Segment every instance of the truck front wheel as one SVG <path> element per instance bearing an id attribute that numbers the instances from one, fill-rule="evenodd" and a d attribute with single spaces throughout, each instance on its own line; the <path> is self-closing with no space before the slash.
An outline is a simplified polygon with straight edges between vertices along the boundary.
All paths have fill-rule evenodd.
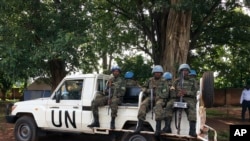
<path id="1" fill-rule="evenodd" d="M 29 116 L 22 116 L 24 117 L 20 117 L 17 121 L 15 125 L 14 131 L 15 137 L 17 141 L 37 141 L 38 139 L 37 130 L 37 126 L 33 118 Z"/>

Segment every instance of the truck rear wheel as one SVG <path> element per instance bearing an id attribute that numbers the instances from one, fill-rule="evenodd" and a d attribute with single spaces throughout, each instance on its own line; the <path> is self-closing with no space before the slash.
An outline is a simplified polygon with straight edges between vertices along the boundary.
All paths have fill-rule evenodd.
<path id="1" fill-rule="evenodd" d="M 121 141 L 155 141 L 155 139 L 154 135 L 139 134 L 129 133 L 124 133 L 122 137 Z"/>
<path id="2" fill-rule="evenodd" d="M 20 117 L 17 121 L 15 125 L 15 127 L 14 131 L 15 137 L 17 141 L 38 141 L 37 126 L 33 118 L 29 116 L 22 116 L 24 117 Z"/>
<path id="3" fill-rule="evenodd" d="M 202 79 L 202 99 L 204 103 L 204 106 L 207 108 L 211 108 L 213 106 L 214 98 L 214 81 L 213 72 L 211 71 L 207 71 L 209 72 L 204 72 Z"/>
<path id="4" fill-rule="evenodd" d="M 138 134 L 127 132 L 123 134 L 121 140 L 119 141 L 156 141 L 156 139 L 153 133 L 152 135 L 150 134 Z M 130 127 L 130 130 L 134 130 L 135 128 L 136 127 L 132 127 L 131 129 Z"/>

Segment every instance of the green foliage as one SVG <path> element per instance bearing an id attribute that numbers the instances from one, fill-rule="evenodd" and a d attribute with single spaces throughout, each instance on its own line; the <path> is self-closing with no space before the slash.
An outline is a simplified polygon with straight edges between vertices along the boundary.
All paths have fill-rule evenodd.
<path id="1" fill-rule="evenodd" d="M 50 74 L 54 71 L 48 64 L 51 60 L 62 60 L 65 68 L 59 68 L 62 72 L 66 69 L 69 71 L 74 71 L 81 65 L 79 64 L 85 60 L 91 61 L 96 60 L 94 53 L 89 49 L 90 47 L 83 44 L 88 42 L 87 37 L 87 30 L 90 23 L 87 13 L 84 8 L 83 1 L 63 1 L 58 3 L 51 1 L 17 1 L 10 0 L 8 1 L 3 1 L 0 11 L 1 15 L 0 37 L 1 37 L 0 47 L 1 68 L 7 78 L 12 79 L 14 82 L 18 80 L 25 81 L 30 77 L 45 76 L 55 76 Z M 53 68 L 57 68 L 55 64 Z M 57 80 L 61 78 L 53 78 Z"/>
<path id="2" fill-rule="evenodd" d="M 204 6 L 204 9 L 200 9 L 202 13 L 195 13 L 199 11 L 194 11 L 193 15 L 193 19 L 194 23 L 192 29 L 191 45 L 190 47 L 194 52 L 190 53 L 189 57 L 189 61 L 192 67 L 194 67 L 199 73 L 200 78 L 205 71 L 210 70 L 216 72 L 215 83 L 215 88 L 236 87 L 242 87 L 248 78 L 249 74 L 248 68 L 250 67 L 247 62 L 249 57 L 247 57 L 249 53 L 249 49 L 250 28 L 248 23 L 250 22 L 250 18 L 240 10 L 235 9 L 242 9 L 242 7 L 236 3 L 232 1 L 227 1 L 226 3 L 222 3 L 226 6 L 219 6 L 212 11 L 208 5 L 214 4 L 214 1 L 210 1 L 210 3 L 206 3 L 207 6 Z M 205 20 L 208 20 L 206 24 L 202 23 L 205 15 L 204 14 L 210 12 L 210 16 Z M 200 38 L 196 38 L 197 31 L 201 33 L 199 37 Z"/>
<path id="3" fill-rule="evenodd" d="M 128 56 L 123 59 L 119 58 L 116 58 L 116 61 L 118 64 L 122 69 L 122 75 L 124 76 L 127 71 L 131 71 L 134 72 L 134 78 L 141 84 L 142 84 L 150 77 L 152 77 L 152 68 L 153 63 L 148 60 L 144 60 L 143 56 L 139 55 L 136 56 L 132 57 L 130 57 Z"/>
<path id="4" fill-rule="evenodd" d="M 228 141 L 230 137 L 230 133 L 227 131 L 221 131 L 217 133 L 218 135 L 217 139 L 221 141 Z"/>
<path id="5" fill-rule="evenodd" d="M 4 0 L 0 2 L 0 71 L 6 82 L 25 81 L 30 77 L 43 76 L 53 76 L 50 68 L 48 64 L 51 60 L 61 60 L 66 67 L 60 70 L 75 71 L 80 68 L 84 73 L 108 71 L 114 60 L 126 70 L 134 70 L 137 78 L 142 82 L 147 77 L 151 77 L 151 71 L 150 66 L 160 62 L 164 65 L 171 63 L 163 60 L 164 52 L 166 41 L 165 35 L 167 32 L 165 27 L 167 23 L 169 9 L 173 8 L 178 11 L 183 12 L 192 10 L 192 21 L 190 39 L 190 50 L 194 51 L 194 54 L 190 52 L 188 58 L 188 62 L 193 68 L 197 70 L 199 76 L 208 69 L 218 73 L 215 82 L 216 88 L 229 87 L 241 87 L 245 82 L 249 75 L 248 57 L 249 51 L 249 16 L 242 13 L 242 7 L 234 1 L 227 1 L 223 3 L 219 0 L 205 0 L 183 1 L 173 6 L 169 0 L 157 0 L 153 1 L 147 0 L 142 1 L 100 0 L 56 1 L 47 0 L 39 1 L 26 1 Z M 132 57 L 125 54 L 126 50 L 131 50 L 135 52 L 141 51 L 148 55 L 153 62 L 149 61 L 145 62 L 144 58 Z M 2 79 L 0 83 L 5 82 Z M 100 60 L 104 61 L 100 64 Z"/>

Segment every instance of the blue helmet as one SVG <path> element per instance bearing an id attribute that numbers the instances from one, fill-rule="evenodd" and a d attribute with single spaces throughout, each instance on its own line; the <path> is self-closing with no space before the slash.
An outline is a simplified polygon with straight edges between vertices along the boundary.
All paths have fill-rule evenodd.
<path id="1" fill-rule="evenodd" d="M 167 80 L 172 80 L 172 74 L 169 72 L 165 72 L 163 75 L 163 77 Z"/>
<path id="2" fill-rule="evenodd" d="M 129 71 L 125 73 L 125 77 L 126 79 L 130 79 L 134 77 L 134 73 L 131 71 Z"/>
<path id="3" fill-rule="evenodd" d="M 114 66 L 111 68 L 111 72 L 116 71 L 114 70 L 119 70 L 117 71 L 121 72 L 121 68 L 118 66 Z"/>
<path id="4" fill-rule="evenodd" d="M 196 71 L 192 69 L 192 71 L 191 69 L 189 75 L 193 75 L 196 76 L 197 75 Z"/>
<path id="5" fill-rule="evenodd" d="M 178 73 L 180 73 L 182 69 L 188 69 L 189 73 L 190 71 L 190 66 L 187 64 L 182 64 L 179 66 Z"/>
<path id="6" fill-rule="evenodd" d="M 152 73 L 159 72 L 163 73 L 163 69 L 161 65 L 157 65 L 153 68 Z"/>

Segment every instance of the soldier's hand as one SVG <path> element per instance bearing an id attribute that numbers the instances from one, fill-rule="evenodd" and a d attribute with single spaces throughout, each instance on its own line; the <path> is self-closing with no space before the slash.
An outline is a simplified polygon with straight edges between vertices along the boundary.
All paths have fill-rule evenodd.
<path id="1" fill-rule="evenodd" d="M 183 95 L 186 95 L 187 93 L 188 92 L 184 89 L 181 90 L 181 91 Z"/>
<path id="2" fill-rule="evenodd" d="M 112 101 L 110 98 L 108 101 L 108 105 L 110 105 Z"/>
<path id="3" fill-rule="evenodd" d="M 175 90 L 175 88 L 176 87 L 172 86 L 171 85 L 170 90 Z"/>
<path id="4" fill-rule="evenodd" d="M 179 91 L 177 94 L 178 97 L 182 97 L 184 95 Z"/>
<path id="5" fill-rule="evenodd" d="M 109 89 L 112 85 L 112 81 L 110 80 L 109 79 L 108 83 Z"/>
<path id="6" fill-rule="evenodd" d="M 179 91 L 177 95 L 179 97 L 183 96 L 187 94 L 186 90 L 182 89 L 180 90 Z"/>

